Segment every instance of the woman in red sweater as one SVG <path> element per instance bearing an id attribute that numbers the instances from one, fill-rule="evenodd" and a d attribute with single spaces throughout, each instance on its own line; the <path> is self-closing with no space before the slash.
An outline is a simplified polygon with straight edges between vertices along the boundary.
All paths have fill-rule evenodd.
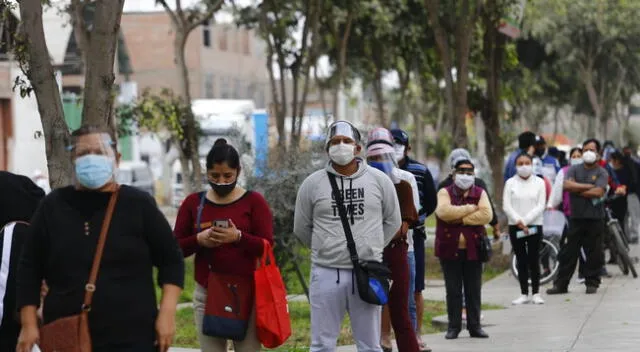
<path id="1" fill-rule="evenodd" d="M 226 351 L 227 339 L 203 335 L 203 323 L 207 293 L 207 284 L 209 272 L 252 278 L 257 262 L 263 251 L 263 240 L 273 243 L 273 227 L 272 214 L 267 203 L 261 194 L 237 186 L 237 180 L 241 170 L 238 152 L 223 139 L 217 139 L 206 159 L 207 176 L 211 189 L 205 192 L 191 194 L 185 199 L 178 212 L 174 233 L 186 258 L 195 254 L 195 278 L 197 282 L 194 297 L 195 320 L 198 332 L 201 351 L 207 352 Z M 255 312 L 252 311 L 244 341 L 234 341 L 234 350 L 240 352 L 252 352 L 259 351 L 261 347 L 255 332 Z M 221 222 L 228 222 L 228 227 L 217 227 Z M 198 220 L 200 204 L 202 205 L 199 225 Z"/>

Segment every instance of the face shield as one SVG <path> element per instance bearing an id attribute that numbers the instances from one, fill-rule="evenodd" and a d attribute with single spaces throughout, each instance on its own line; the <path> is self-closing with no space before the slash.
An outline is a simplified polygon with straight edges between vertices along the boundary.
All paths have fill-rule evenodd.
<path id="1" fill-rule="evenodd" d="M 98 189 L 115 179 L 117 159 L 113 141 L 107 133 L 91 133 L 74 138 L 73 144 L 67 148 L 70 154 L 71 161 L 74 163 L 74 174 L 76 183 L 87 189 Z"/>
<path id="2" fill-rule="evenodd" d="M 350 139 L 357 144 L 361 141 L 361 137 L 359 132 L 354 126 L 349 123 L 345 121 L 337 121 L 330 126 L 328 131 L 327 136 L 325 143 L 326 147 L 328 148 L 332 140 L 337 137 L 345 137 Z"/>
<path id="3" fill-rule="evenodd" d="M 383 172 L 393 179 L 393 169 L 397 167 L 394 151 L 393 147 L 383 143 L 377 143 L 368 147 L 366 155 L 369 166 L 376 168 Z"/>

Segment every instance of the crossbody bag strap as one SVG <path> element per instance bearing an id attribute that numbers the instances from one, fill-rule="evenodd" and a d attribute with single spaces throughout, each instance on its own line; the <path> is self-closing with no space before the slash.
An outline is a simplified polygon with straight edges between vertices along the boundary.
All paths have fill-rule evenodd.
<path id="1" fill-rule="evenodd" d="M 206 199 L 206 191 L 205 191 L 201 193 L 200 197 L 200 201 L 199 205 L 197 209 L 197 217 L 196 219 L 197 233 L 199 233 L 202 231 L 201 224 L 202 215 Z"/>
<path id="2" fill-rule="evenodd" d="M 335 176 L 331 173 L 327 172 L 329 180 L 331 184 L 333 195 L 335 199 L 338 210 L 347 241 L 347 246 L 350 253 L 350 257 L 352 262 L 354 266 L 358 264 L 358 256 L 355 243 L 344 205 L 342 195 L 338 188 Z"/>
<path id="3" fill-rule="evenodd" d="M 82 308 L 83 312 L 87 312 L 91 310 L 92 297 L 96 289 L 95 285 L 97 278 L 105 245 L 108 232 L 120 189 L 118 184 L 111 195 L 103 222 L 91 270 L 89 280 L 85 287 L 85 294 Z"/>

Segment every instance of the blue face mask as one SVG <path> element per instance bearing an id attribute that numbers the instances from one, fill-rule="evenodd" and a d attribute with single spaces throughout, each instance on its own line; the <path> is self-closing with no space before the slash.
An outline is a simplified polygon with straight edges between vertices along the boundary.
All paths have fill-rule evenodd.
<path id="1" fill-rule="evenodd" d="M 113 159 L 107 156 L 101 155 L 88 154 L 77 158 L 75 161 L 75 170 L 77 181 L 83 186 L 89 189 L 99 189 L 108 183 L 112 179 L 113 175 L 114 164 Z"/>
<path id="2" fill-rule="evenodd" d="M 393 168 L 393 163 L 391 162 L 384 162 L 370 161 L 369 164 L 370 166 L 375 168 L 389 175 L 392 172 Z"/>

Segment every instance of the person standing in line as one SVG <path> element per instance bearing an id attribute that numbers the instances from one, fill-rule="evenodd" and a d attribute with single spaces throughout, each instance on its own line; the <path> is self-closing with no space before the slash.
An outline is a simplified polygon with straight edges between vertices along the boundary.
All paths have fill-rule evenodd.
<path id="1" fill-rule="evenodd" d="M 474 185 L 475 175 L 475 168 L 470 160 L 461 160 L 455 163 L 454 184 L 442 189 L 438 193 L 438 201 L 436 211 L 437 220 L 435 250 L 435 254 L 440 260 L 445 281 L 448 318 L 449 324 L 445 339 L 457 339 L 462 327 L 462 319 L 461 315 L 463 288 L 467 309 L 467 328 L 471 337 L 480 338 L 488 338 L 488 334 L 480 326 L 481 303 L 482 264 L 479 258 L 479 247 L 481 243 L 481 237 L 486 235 L 485 225 L 489 223 L 493 215 L 487 194 L 483 189 Z"/>
<path id="2" fill-rule="evenodd" d="M 547 144 L 543 136 L 536 136 L 536 140 L 534 146 L 535 150 L 534 155 L 540 159 L 541 163 L 541 167 L 540 174 L 548 179 L 552 183 L 554 182 L 558 172 L 560 171 L 561 167 L 558 159 L 549 154 L 547 147 Z"/>
<path id="3" fill-rule="evenodd" d="M 564 183 L 564 190 L 570 192 L 571 216 L 567 241 L 561 248 L 559 256 L 559 271 L 552 288 L 546 290 L 549 295 L 567 293 L 570 280 L 574 272 L 580 249 L 584 250 L 586 257 L 584 273 L 587 294 L 595 294 L 601 281 L 601 270 L 604 264 L 603 239 L 605 228 L 604 220 L 605 215 L 603 202 L 594 201 L 604 196 L 608 181 L 609 175 L 598 163 L 600 147 L 599 141 L 595 139 L 589 139 L 583 145 L 583 163 L 571 167 L 566 173 Z"/>
<path id="4" fill-rule="evenodd" d="M 353 266 L 347 246 L 347 240 L 332 189 L 328 173 L 334 175 L 344 200 L 359 259 L 382 262 L 383 250 L 392 240 L 402 225 L 399 202 L 393 182 L 386 174 L 367 165 L 365 161 L 357 157 L 361 150 L 361 140 L 359 131 L 347 121 L 338 121 L 329 126 L 325 147 L 330 159 L 326 167 L 307 177 L 299 189 L 296 201 L 294 223 L 294 233 L 305 246 L 311 247 L 311 280 L 309 288 L 311 311 L 311 352 L 334 352 L 345 312 L 349 314 L 353 336 L 359 352 L 381 352 L 380 341 L 381 306 L 366 303 L 360 298 L 354 280 Z"/>
<path id="5" fill-rule="evenodd" d="M 43 190 L 27 177 L 0 170 L 0 211 L 0 351 L 15 351 L 20 330 L 20 323 L 17 315 L 16 300 L 16 280 L 19 257 L 29 230 L 29 222 L 45 194 Z"/>
<path id="6" fill-rule="evenodd" d="M 415 261 L 415 280 L 414 299 L 410 301 L 410 312 L 416 330 L 421 352 L 427 352 L 431 350 L 421 338 L 422 324 L 424 309 L 424 300 L 422 292 L 425 290 L 425 281 L 426 277 L 425 272 L 426 260 L 425 256 L 426 252 L 425 248 L 426 236 L 425 223 L 427 218 L 435 211 L 437 200 L 435 185 L 432 175 L 426 166 L 409 157 L 408 153 L 412 150 L 408 134 L 404 131 L 399 129 L 392 129 L 391 133 L 394 139 L 394 146 L 396 158 L 400 169 L 408 171 L 414 175 L 417 184 L 419 196 L 419 220 L 416 225 L 412 228 L 412 233 Z M 415 302 L 415 316 L 413 313 L 413 302 Z"/>
<path id="7" fill-rule="evenodd" d="M 517 175 L 508 180 L 503 191 L 503 205 L 504 211 L 508 218 L 510 240 L 516 256 L 521 295 L 511 303 L 515 305 L 527 303 L 531 301 L 535 304 L 545 304 L 539 293 L 540 276 L 539 251 L 542 239 L 543 214 L 545 207 L 546 192 L 544 182 L 541 178 L 533 175 L 532 166 L 532 158 L 527 154 L 522 154 L 516 159 Z M 531 280 L 533 298 L 529 298 L 529 276 Z"/>
<path id="8" fill-rule="evenodd" d="M 560 172 L 559 172 L 553 185 L 552 191 L 548 201 L 547 210 L 552 210 L 557 208 L 562 204 L 562 211 L 567 219 L 570 219 L 571 215 L 570 197 L 570 193 L 564 190 L 563 186 L 566 173 L 571 166 L 578 165 L 583 163 L 582 156 L 582 149 L 577 147 L 570 149 L 570 165 L 563 167 Z M 585 282 L 584 275 L 584 266 L 585 258 L 583 254 L 583 250 L 580 250 L 579 255 L 578 277 L 577 281 L 581 284 Z M 568 229 L 568 225 L 564 230 L 562 238 L 566 239 Z"/>
<path id="9" fill-rule="evenodd" d="M 381 336 L 381 346 L 384 352 L 391 352 L 391 327 L 393 327 L 399 351 L 419 351 L 418 342 L 415 331 L 415 303 L 411 305 L 415 283 L 415 266 L 412 237 L 410 228 L 418 221 L 419 198 L 417 185 L 413 174 L 398 168 L 393 147 L 393 137 L 386 128 L 376 128 L 369 132 L 367 140 L 367 161 L 369 165 L 382 171 L 390 177 L 395 186 L 399 201 L 403 226 L 394 239 L 385 249 L 383 253 L 383 261 L 388 264 L 391 271 L 391 279 L 395 284 L 391 286 L 389 303 L 383 307 L 382 313 Z"/>
<path id="10" fill-rule="evenodd" d="M 45 325 L 60 319 L 80 314 L 85 293 L 92 289 L 87 283 L 104 221 L 114 192 L 118 193 L 107 235 L 88 318 L 93 352 L 166 352 L 172 343 L 175 332 L 175 318 L 178 300 L 184 283 L 184 263 L 182 254 L 169 224 L 152 197 L 136 188 L 116 184 L 114 175 L 120 157 L 111 134 L 100 127 L 84 126 L 72 133 L 72 144 L 69 148 L 70 158 L 75 166 L 74 173 L 75 185 L 56 189 L 42 200 L 32 219 L 18 267 L 17 286 L 17 306 L 20 311 L 22 327 L 16 352 L 30 352 L 40 338 L 37 310 L 41 300 L 42 280 L 46 282 L 48 289 L 43 305 L 43 319 Z M 153 268 L 157 268 L 157 284 L 162 287 L 162 295 L 158 306 L 154 284 Z"/>
<path id="11" fill-rule="evenodd" d="M 185 199 L 178 212 L 174 233 L 186 257 L 195 254 L 195 271 L 196 287 L 194 293 L 194 317 L 201 349 L 205 352 L 226 352 L 228 340 L 222 338 L 205 335 L 203 329 L 207 298 L 210 293 L 207 289 L 209 271 L 252 278 L 256 268 L 256 264 L 263 251 L 263 239 L 273 244 L 273 220 L 270 208 L 263 196 L 258 192 L 246 190 L 237 185 L 241 170 L 240 156 L 236 149 L 221 138 L 214 143 L 206 158 L 207 177 L 210 187 L 207 191 L 192 194 Z M 261 346 L 255 330 L 255 307 L 251 312 L 245 338 L 241 341 L 232 341 L 236 352 L 255 352 L 260 350 Z M 228 227 L 221 227 L 214 225 L 217 220 L 228 220 Z M 197 224 L 199 211 L 201 223 Z"/>
<path id="12" fill-rule="evenodd" d="M 510 178 L 516 175 L 517 171 L 515 167 L 515 160 L 521 153 L 526 153 L 533 156 L 535 151 L 536 134 L 530 131 L 522 132 L 518 137 L 518 149 L 512 152 L 509 156 L 505 164 L 504 173 L 504 183 Z"/>

